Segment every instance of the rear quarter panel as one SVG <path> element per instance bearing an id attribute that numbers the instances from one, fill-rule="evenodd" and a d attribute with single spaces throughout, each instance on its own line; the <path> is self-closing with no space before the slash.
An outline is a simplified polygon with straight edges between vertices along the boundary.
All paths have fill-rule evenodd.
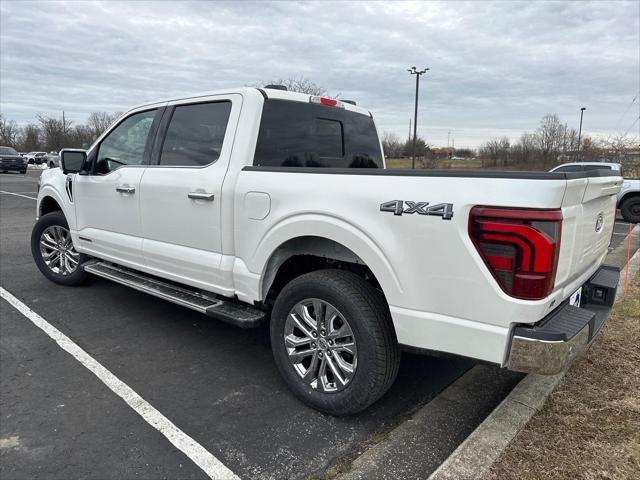
<path id="1" fill-rule="evenodd" d="M 313 235 L 331 239 L 349 248 L 371 268 L 381 285 L 390 305 L 506 327 L 512 322 L 536 321 L 545 313 L 553 299 L 536 302 L 523 302 L 529 306 L 525 313 L 518 307 L 523 303 L 504 294 L 489 273 L 468 237 L 468 212 L 475 205 L 513 206 L 540 208 L 559 208 L 562 204 L 566 181 L 489 178 L 440 177 L 408 177 L 270 172 L 244 170 L 238 179 L 235 202 L 236 254 L 253 274 L 262 275 L 267 262 L 274 250 L 285 241 L 298 236 Z M 380 210 L 381 203 L 392 200 L 453 204 L 454 215 L 451 220 L 417 214 L 397 216 Z M 265 193 L 270 199 L 270 212 L 263 220 L 252 219 L 244 207 L 244 195 L 252 191 Z"/>

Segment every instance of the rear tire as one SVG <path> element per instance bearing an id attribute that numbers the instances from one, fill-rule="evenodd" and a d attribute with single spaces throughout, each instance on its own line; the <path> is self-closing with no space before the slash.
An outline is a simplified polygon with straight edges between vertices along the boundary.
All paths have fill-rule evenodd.
<path id="1" fill-rule="evenodd" d="M 40 217 L 34 226 L 31 238 L 31 249 L 34 260 L 42 274 L 50 280 L 56 283 L 67 286 L 75 286 L 83 284 L 88 279 L 88 274 L 83 270 L 82 265 L 89 257 L 74 250 L 68 224 L 64 215 L 61 211 L 54 211 Z"/>
<path id="2" fill-rule="evenodd" d="M 640 196 L 635 196 L 627 199 L 623 201 L 620 207 L 621 213 L 624 220 L 630 223 L 640 223 Z"/>
<path id="3" fill-rule="evenodd" d="M 272 313 L 270 326 L 272 349 L 278 370 L 295 396 L 308 405 L 322 412 L 337 416 L 354 414 L 363 410 L 379 399 L 393 384 L 399 368 L 400 353 L 387 304 L 382 294 L 360 277 L 351 272 L 340 270 L 321 270 L 302 275 L 285 286 L 276 299 Z M 307 332 L 298 327 L 300 323 Z M 296 324 L 296 318 L 303 321 Z"/>

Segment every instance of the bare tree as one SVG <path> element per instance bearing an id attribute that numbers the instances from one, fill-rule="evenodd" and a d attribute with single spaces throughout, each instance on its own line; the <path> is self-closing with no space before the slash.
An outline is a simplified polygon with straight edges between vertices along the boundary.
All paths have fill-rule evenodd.
<path id="1" fill-rule="evenodd" d="M 404 145 L 396 134 L 388 132 L 384 132 L 381 141 L 384 153 L 387 158 L 398 158 L 402 156 Z"/>
<path id="2" fill-rule="evenodd" d="M 40 144 L 40 130 L 37 124 L 30 123 L 23 127 L 21 130 L 20 138 L 18 144 L 19 148 L 17 150 L 27 152 L 36 151 L 41 149 Z"/>
<path id="3" fill-rule="evenodd" d="M 19 128 L 14 120 L 7 120 L 0 112 L 0 145 L 5 146 L 16 147 L 18 143 L 20 132 Z"/>
<path id="4" fill-rule="evenodd" d="M 479 150 L 479 154 L 483 160 L 483 166 L 504 166 L 508 164 L 510 159 L 510 151 L 511 147 L 509 139 L 506 137 L 492 139 L 485 143 Z"/>
<path id="5" fill-rule="evenodd" d="M 69 131 L 67 137 L 68 145 L 64 146 L 71 148 L 82 148 L 87 149 L 94 141 L 97 138 L 92 127 L 88 125 L 79 124 L 77 125 Z"/>
<path id="6" fill-rule="evenodd" d="M 282 85 L 288 88 L 287 90 L 306 94 L 319 96 L 327 94 L 327 90 L 323 87 L 319 85 L 307 78 L 302 76 L 290 77 L 286 79 L 282 78 L 274 81 L 267 82 L 266 85 Z"/>
<path id="7" fill-rule="evenodd" d="M 87 120 L 87 126 L 89 129 L 93 138 L 92 141 L 98 138 L 113 123 L 120 115 L 119 113 L 110 114 L 106 112 L 92 112 L 89 116 Z"/>
<path id="8" fill-rule="evenodd" d="M 536 132 L 543 160 L 547 161 L 556 160 L 562 148 L 566 126 L 562 124 L 560 120 L 556 114 L 547 114 L 541 119 L 540 124 Z"/>
<path id="9" fill-rule="evenodd" d="M 50 151 L 57 151 L 68 145 L 68 136 L 70 133 L 72 122 L 61 118 L 56 118 L 38 114 L 37 119 L 40 125 L 42 145 L 45 150 Z"/>

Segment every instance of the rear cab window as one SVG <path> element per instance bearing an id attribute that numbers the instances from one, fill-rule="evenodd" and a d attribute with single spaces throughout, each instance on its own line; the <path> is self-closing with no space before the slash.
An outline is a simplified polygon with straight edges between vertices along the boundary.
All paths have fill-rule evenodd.
<path id="1" fill-rule="evenodd" d="M 268 99 L 264 105 L 254 159 L 254 166 L 281 167 L 322 167 L 345 168 L 383 168 L 383 161 L 378 138 L 373 119 L 369 116 L 337 107 L 286 100 Z"/>

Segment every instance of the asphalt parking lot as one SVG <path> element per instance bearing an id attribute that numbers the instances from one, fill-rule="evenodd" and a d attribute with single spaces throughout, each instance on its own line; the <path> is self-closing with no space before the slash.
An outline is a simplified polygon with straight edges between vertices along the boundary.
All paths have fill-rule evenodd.
<path id="1" fill-rule="evenodd" d="M 44 279 L 30 258 L 29 237 L 34 220 L 38 170 L 22 175 L 0 175 L 0 285 L 68 337 L 239 477 L 255 479 L 323 478 L 327 468 L 344 457 L 353 456 L 375 438 L 379 438 L 433 398 L 475 364 L 471 361 L 404 354 L 398 380 L 384 398 L 360 415 L 346 418 L 332 418 L 305 407 L 290 395 L 272 360 L 267 329 L 241 330 L 164 301 L 97 278 L 78 288 L 61 287 Z M 0 299 L 0 478 L 85 478 L 108 479 L 135 478 L 207 478 L 205 473 L 91 372 L 18 311 Z M 522 376 L 495 367 L 477 387 L 484 393 L 468 405 L 453 405 L 450 411 L 435 413 L 434 424 L 441 426 L 423 440 L 432 445 L 434 470 L 512 389 Z M 613 240 L 621 242 L 625 237 L 620 233 Z M 623 233 L 625 226 L 615 227 Z"/>

